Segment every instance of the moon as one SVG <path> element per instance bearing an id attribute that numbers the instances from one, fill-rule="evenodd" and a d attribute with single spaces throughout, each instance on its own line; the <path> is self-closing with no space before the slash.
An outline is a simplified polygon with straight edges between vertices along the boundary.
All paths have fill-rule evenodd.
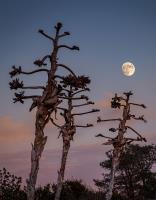
<path id="1" fill-rule="evenodd" d="M 135 66 L 130 62 L 127 62 L 123 63 L 122 67 L 122 71 L 124 75 L 128 76 L 132 76 L 135 72 Z"/>

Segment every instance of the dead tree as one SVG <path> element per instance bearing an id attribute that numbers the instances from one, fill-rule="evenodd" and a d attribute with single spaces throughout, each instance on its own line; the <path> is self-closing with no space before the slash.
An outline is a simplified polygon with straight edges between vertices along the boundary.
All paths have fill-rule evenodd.
<path id="1" fill-rule="evenodd" d="M 61 45 L 59 43 L 60 39 L 71 34 L 69 32 L 65 32 L 61 33 L 62 24 L 58 22 L 55 28 L 55 34 L 53 38 L 47 34 L 42 30 L 39 30 L 39 33 L 48 39 L 49 39 L 52 44 L 52 51 L 50 55 L 46 55 L 41 59 L 37 59 L 34 63 L 38 68 L 30 72 L 24 72 L 21 66 L 17 67 L 13 66 L 10 74 L 11 78 L 17 75 L 22 75 L 20 74 L 29 75 L 35 74 L 41 72 L 46 72 L 48 80 L 45 86 L 25 86 L 22 81 L 17 78 L 8 84 L 10 84 L 10 89 L 15 89 L 13 90 L 21 89 L 21 92 L 15 94 L 14 103 L 19 102 L 23 104 L 25 99 L 32 99 L 33 102 L 29 110 L 31 110 L 36 107 L 35 135 L 34 143 L 32 144 L 31 159 L 31 170 L 29 176 L 27 180 L 27 200 L 34 200 L 35 196 L 35 187 L 37 179 L 37 176 L 39 168 L 39 162 L 47 140 L 47 136 L 44 135 L 44 129 L 46 125 L 49 121 L 53 112 L 56 111 L 57 106 L 62 102 L 58 97 L 62 90 L 61 86 L 57 83 L 56 78 L 56 72 L 58 68 L 65 68 L 71 74 L 76 78 L 76 76 L 72 70 L 67 66 L 58 62 L 58 52 L 60 49 L 79 50 L 79 47 L 75 46 Z M 29 96 L 25 95 L 25 91 L 23 91 L 27 89 L 39 89 L 43 90 L 42 95 L 31 95 Z M 48 66 L 46 66 L 49 65 L 49 69 Z"/>
<path id="2" fill-rule="evenodd" d="M 76 124 L 75 120 L 75 116 L 78 116 L 96 112 L 100 111 L 96 109 L 94 109 L 83 112 L 75 112 L 75 109 L 78 110 L 78 107 L 88 106 L 86 105 L 94 104 L 93 102 L 89 101 L 88 96 L 84 95 L 82 95 L 83 92 L 88 91 L 90 90 L 87 86 L 90 82 L 89 78 L 84 76 L 79 76 L 76 78 L 72 75 L 70 75 L 66 77 L 61 78 L 64 79 L 61 81 L 63 85 L 62 87 L 64 92 L 61 96 L 59 95 L 60 100 L 61 99 L 66 99 L 67 101 L 67 105 L 68 106 L 64 107 L 57 106 L 57 109 L 61 110 L 61 113 L 60 113 L 63 118 L 64 122 L 62 125 L 58 125 L 52 118 L 51 121 L 59 130 L 59 138 L 61 135 L 63 142 L 61 165 L 59 172 L 58 170 L 57 188 L 55 196 L 55 200 L 60 200 L 61 190 L 62 192 L 62 187 L 64 179 L 65 170 L 68 153 L 70 148 L 70 144 L 73 139 L 73 138 L 76 133 L 76 129 L 80 127 L 85 128 L 93 126 L 93 124 L 79 125 Z M 74 102 L 79 100 L 80 101 L 86 101 L 78 104 Z"/>
<path id="3" fill-rule="evenodd" d="M 120 161 L 121 156 L 124 151 L 124 148 L 129 144 L 135 141 L 142 141 L 146 142 L 146 139 L 139 133 L 134 129 L 126 124 L 127 122 L 128 121 L 132 119 L 136 120 L 140 120 L 144 122 L 146 122 L 146 121 L 143 116 L 136 117 L 135 115 L 131 114 L 131 106 L 138 106 L 143 108 L 147 107 L 143 104 L 139 104 L 130 102 L 130 96 L 134 94 L 130 91 L 131 92 L 123 93 L 125 97 L 115 95 L 111 102 L 111 107 L 116 109 L 117 107 L 118 109 L 122 108 L 122 117 L 120 118 L 102 120 L 99 116 L 97 122 L 99 123 L 101 122 L 116 121 L 120 122 L 118 128 L 111 128 L 108 130 L 115 134 L 117 132 L 116 136 L 112 137 L 109 137 L 102 134 L 99 134 L 95 137 L 102 137 L 107 139 L 107 142 L 103 143 L 105 145 L 113 145 L 112 164 L 110 176 L 110 179 L 108 191 L 106 195 L 106 200 L 111 200 L 114 184 L 115 173 Z M 126 137 L 127 130 L 131 130 L 136 136 L 131 138 Z"/>

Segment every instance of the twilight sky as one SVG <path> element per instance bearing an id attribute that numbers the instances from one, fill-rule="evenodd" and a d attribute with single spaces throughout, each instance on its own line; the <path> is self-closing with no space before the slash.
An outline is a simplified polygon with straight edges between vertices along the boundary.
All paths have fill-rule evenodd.
<path id="1" fill-rule="evenodd" d="M 92 81 L 91 86 L 90 99 L 96 102 L 96 107 L 101 108 L 101 113 L 92 115 L 91 117 L 78 117 L 79 123 L 86 121 L 93 122 L 95 126 L 86 130 L 79 129 L 72 144 L 67 165 L 66 178 L 81 178 L 88 184 L 94 185 L 91 179 L 101 177 L 101 170 L 98 163 L 103 160 L 105 156 L 105 152 L 109 149 L 101 145 L 102 141 L 94 137 L 97 133 L 102 132 L 107 134 L 107 129 L 112 126 L 112 123 L 96 125 L 96 117 L 100 115 L 103 118 L 110 118 L 118 115 L 120 111 L 111 111 L 109 101 L 115 92 L 122 94 L 122 92 L 131 90 L 134 92 L 133 101 L 146 104 L 147 110 L 139 109 L 137 113 L 144 114 L 149 123 L 145 124 L 141 122 L 132 122 L 133 127 L 142 133 L 147 139 L 149 143 L 156 143 L 155 127 L 156 115 L 156 106 L 155 108 L 156 96 L 155 88 L 156 82 L 156 41 L 155 37 L 156 33 L 156 0 L 85 0 L 66 0 L 62 1 L 58 0 L 0 0 L 0 24 L 1 28 L 0 39 L 0 65 L 1 69 L 0 78 L 0 162 L 0 168 L 5 167 L 12 172 L 23 177 L 24 181 L 28 174 L 30 166 L 30 157 L 31 143 L 33 140 L 35 111 L 30 114 L 28 110 L 31 103 L 29 100 L 24 105 L 12 103 L 13 92 L 9 90 L 8 82 L 10 78 L 8 74 L 12 65 L 23 66 L 26 72 L 36 67 L 32 64 L 36 58 L 40 58 L 51 51 L 51 45 L 49 41 L 37 33 L 38 29 L 43 29 L 50 34 L 54 33 L 54 26 L 56 22 L 61 21 L 64 26 L 63 31 L 70 31 L 71 35 L 63 41 L 70 45 L 78 45 L 80 48 L 80 52 L 61 51 L 59 54 L 59 60 L 63 63 L 69 65 L 78 74 L 84 74 L 90 76 Z M 44 132 L 48 137 L 48 141 L 41 162 L 38 180 L 38 184 L 43 184 L 56 181 L 56 176 L 60 161 L 61 139 L 57 139 L 58 132 L 50 123 Z M 121 65 L 126 61 L 132 61 L 136 67 L 136 72 L 134 76 L 130 77 L 125 77 L 121 72 Z M 40 84 L 46 82 L 44 74 L 38 76 L 20 77 L 29 85 L 36 83 Z"/>

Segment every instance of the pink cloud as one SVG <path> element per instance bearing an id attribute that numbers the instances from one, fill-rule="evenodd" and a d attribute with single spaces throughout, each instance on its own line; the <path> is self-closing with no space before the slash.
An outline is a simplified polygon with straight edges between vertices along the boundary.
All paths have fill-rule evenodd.
<path id="1" fill-rule="evenodd" d="M 27 124 L 25 124 L 19 121 L 17 121 L 10 117 L 6 116 L 2 117 L 0 117 L 0 151 L 3 152 L 10 152 L 18 150 L 24 149 L 27 144 L 28 144 L 29 141 L 29 145 L 32 138 L 32 133 L 33 129 Z"/>
<path id="2" fill-rule="evenodd" d="M 101 176 L 101 170 L 99 166 L 99 162 L 103 160 L 105 157 L 105 153 L 104 153 L 107 149 L 106 147 L 101 145 L 102 144 L 94 144 L 90 145 L 82 145 L 74 147 L 71 147 L 68 158 L 67 163 L 65 178 L 67 179 L 71 179 L 74 177 L 79 179 L 83 179 L 86 183 L 90 184 L 90 182 L 93 186 L 92 178 L 97 178 Z M 48 149 L 50 150 L 45 150 L 41 159 L 40 164 L 40 168 L 38 176 L 38 180 L 37 185 L 44 185 L 47 183 L 51 182 L 56 182 L 57 178 L 57 172 L 60 166 L 61 153 L 61 149 Z M 10 171 L 18 176 L 22 176 L 25 185 L 25 181 L 28 176 L 30 167 L 30 152 L 26 152 L 4 153 L 0 154 L 1 159 L 0 168 L 5 167 Z"/>

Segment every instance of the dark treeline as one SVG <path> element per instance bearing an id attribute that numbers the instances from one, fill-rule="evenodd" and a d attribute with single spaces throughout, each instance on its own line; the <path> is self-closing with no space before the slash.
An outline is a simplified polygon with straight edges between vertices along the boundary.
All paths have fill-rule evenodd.
<path id="1" fill-rule="evenodd" d="M 138 146 L 140 145 L 131 145 L 126 148 L 121 160 L 116 174 L 112 200 L 156 200 L 156 174 L 154 171 L 154 165 L 156 161 L 156 146 L 154 145 Z M 100 166 L 104 169 L 103 178 L 100 180 L 94 180 L 97 190 L 94 190 L 84 184 L 82 180 L 75 180 L 77 179 L 70 180 L 66 180 L 63 185 L 63 189 L 61 195 L 61 200 L 104 200 L 107 191 L 109 180 L 109 173 L 111 166 L 112 152 L 110 151 L 106 153 L 108 159 L 100 163 Z M 26 200 L 26 188 L 21 187 L 22 182 L 22 178 L 14 175 L 9 172 L 4 168 L 0 170 L 0 200 Z M 35 195 L 35 200 L 53 200 L 55 196 L 56 189 L 56 184 L 48 184 L 42 187 L 37 187 Z"/>

